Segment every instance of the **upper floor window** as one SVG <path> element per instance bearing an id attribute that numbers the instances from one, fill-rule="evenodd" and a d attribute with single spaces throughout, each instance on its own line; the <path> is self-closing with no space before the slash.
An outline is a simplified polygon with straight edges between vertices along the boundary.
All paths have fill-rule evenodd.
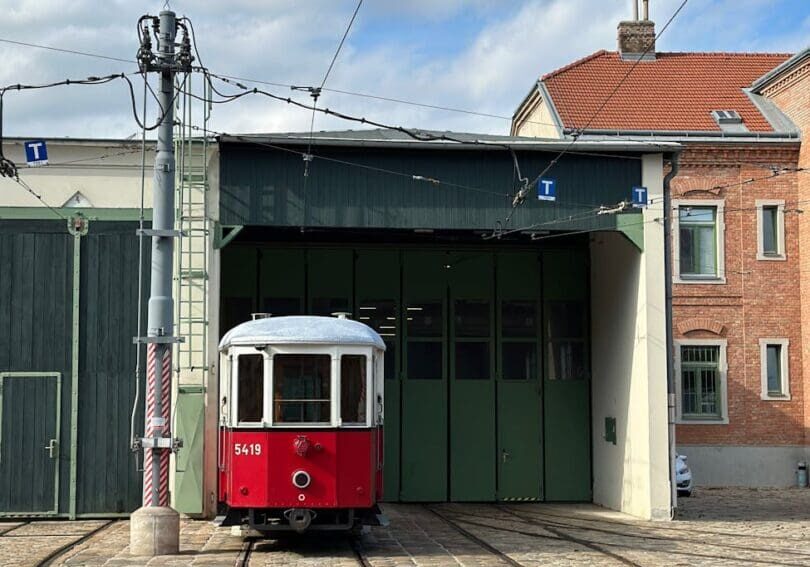
<path id="1" fill-rule="evenodd" d="M 675 273 L 676 280 L 681 283 L 706 282 L 716 283 L 724 281 L 723 222 L 723 214 L 722 201 L 676 201 L 673 228 L 674 243 Z"/>
<path id="2" fill-rule="evenodd" d="M 785 260 L 784 217 L 784 200 L 756 200 L 757 212 L 757 237 L 758 245 L 757 260 Z"/>

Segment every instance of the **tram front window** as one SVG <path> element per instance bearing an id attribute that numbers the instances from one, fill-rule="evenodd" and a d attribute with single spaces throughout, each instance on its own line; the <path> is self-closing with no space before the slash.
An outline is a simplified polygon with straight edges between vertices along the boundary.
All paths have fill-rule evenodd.
<path id="1" fill-rule="evenodd" d="M 342 355 L 341 360 L 341 420 L 344 425 L 362 425 L 366 423 L 366 357 L 362 355 Z"/>
<path id="2" fill-rule="evenodd" d="M 330 401 L 330 369 L 331 363 L 329 355 L 274 355 L 273 360 L 273 380 L 274 384 L 273 421 L 278 424 L 299 423 L 320 423 L 327 424 L 331 422 Z"/>
<path id="3" fill-rule="evenodd" d="M 238 407 L 237 418 L 239 422 L 261 422 L 263 417 L 262 404 L 264 388 L 263 364 L 264 359 L 261 354 L 244 354 L 238 356 Z"/>

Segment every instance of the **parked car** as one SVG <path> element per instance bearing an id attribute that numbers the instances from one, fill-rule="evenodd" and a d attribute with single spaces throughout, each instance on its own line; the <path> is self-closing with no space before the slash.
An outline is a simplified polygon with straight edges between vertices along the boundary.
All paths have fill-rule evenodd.
<path id="1" fill-rule="evenodd" d="M 676 457 L 675 467 L 677 492 L 678 496 L 688 497 L 691 496 L 692 492 L 693 483 L 691 470 L 688 465 L 688 460 L 686 456 L 678 454 Z"/>

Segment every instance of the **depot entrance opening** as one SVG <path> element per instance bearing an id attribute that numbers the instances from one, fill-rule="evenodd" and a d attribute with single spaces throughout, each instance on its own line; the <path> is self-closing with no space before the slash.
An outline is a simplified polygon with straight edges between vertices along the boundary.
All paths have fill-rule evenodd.
<path id="1" fill-rule="evenodd" d="M 393 242 L 377 246 L 234 242 L 222 250 L 221 334 L 259 310 L 277 316 L 299 314 L 327 315 L 344 311 L 375 329 L 386 342 L 385 442 L 384 446 L 385 500 L 398 501 L 591 500 L 588 299 L 589 295 L 587 240 L 572 238 L 551 247 L 423 246 Z M 378 234 L 366 240 L 379 242 Z"/>

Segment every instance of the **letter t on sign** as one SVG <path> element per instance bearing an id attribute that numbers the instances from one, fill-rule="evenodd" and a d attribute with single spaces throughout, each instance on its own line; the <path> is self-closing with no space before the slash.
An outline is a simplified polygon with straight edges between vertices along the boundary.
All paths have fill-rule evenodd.
<path id="1" fill-rule="evenodd" d="M 556 201 L 556 180 L 549 178 L 540 178 L 537 185 L 537 196 L 538 200 L 552 201 Z"/>

